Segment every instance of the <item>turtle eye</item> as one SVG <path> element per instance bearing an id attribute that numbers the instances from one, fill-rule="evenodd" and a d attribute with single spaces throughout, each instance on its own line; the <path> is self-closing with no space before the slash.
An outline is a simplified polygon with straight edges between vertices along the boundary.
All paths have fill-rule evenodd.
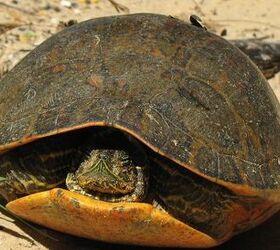
<path id="1" fill-rule="evenodd" d="M 129 156 L 127 155 L 125 155 L 122 159 L 121 161 L 123 165 L 129 165 L 131 162 L 131 160 Z"/>

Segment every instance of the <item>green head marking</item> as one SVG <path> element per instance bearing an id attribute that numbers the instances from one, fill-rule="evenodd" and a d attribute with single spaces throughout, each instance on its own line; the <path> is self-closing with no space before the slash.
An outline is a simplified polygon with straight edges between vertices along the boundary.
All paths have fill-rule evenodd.
<path id="1" fill-rule="evenodd" d="M 132 192 L 135 188 L 137 180 L 137 176 L 136 167 L 131 159 L 128 153 L 122 150 L 112 149 L 95 149 L 92 150 L 88 159 L 81 164 L 75 175 L 78 182 L 79 186 L 88 191 L 93 191 L 108 194 L 126 194 Z"/>

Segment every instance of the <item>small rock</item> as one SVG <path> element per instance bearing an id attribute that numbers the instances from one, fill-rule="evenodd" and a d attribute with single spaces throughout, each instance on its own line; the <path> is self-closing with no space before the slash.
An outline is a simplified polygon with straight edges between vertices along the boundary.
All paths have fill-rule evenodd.
<path id="1" fill-rule="evenodd" d="M 71 8 L 72 6 L 72 5 L 71 1 L 65 0 L 61 0 L 60 3 L 63 7 Z"/>

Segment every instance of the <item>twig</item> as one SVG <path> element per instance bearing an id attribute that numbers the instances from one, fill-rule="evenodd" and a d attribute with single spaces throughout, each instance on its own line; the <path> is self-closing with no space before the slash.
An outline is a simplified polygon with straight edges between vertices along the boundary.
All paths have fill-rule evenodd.
<path id="1" fill-rule="evenodd" d="M 5 6 L 3 7 L 11 8 L 24 13 L 30 15 L 34 15 L 34 13 L 23 9 L 19 8 L 15 6 L 10 5 L 5 3 L 1 3 L 0 1 L 0 5 Z"/>
<path id="2" fill-rule="evenodd" d="M 271 28 L 280 29 L 280 26 L 279 26 L 266 22 L 259 21 L 246 19 L 217 19 L 213 20 L 207 20 L 207 21 L 224 22 L 247 22 L 263 25 L 271 27 Z"/>
<path id="3" fill-rule="evenodd" d="M 129 13 L 129 8 L 125 6 L 120 4 L 113 0 L 108 0 L 115 8 L 117 11 L 118 12 L 122 11 L 126 13 Z"/>
<path id="4" fill-rule="evenodd" d="M 7 31 L 18 27 L 22 25 L 21 24 L 11 23 L 0 23 L 0 35 L 7 32 Z"/>

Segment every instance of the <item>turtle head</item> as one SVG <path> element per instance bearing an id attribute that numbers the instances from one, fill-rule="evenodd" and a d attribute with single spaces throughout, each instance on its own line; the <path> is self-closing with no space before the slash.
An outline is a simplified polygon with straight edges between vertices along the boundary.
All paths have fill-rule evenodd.
<path id="1" fill-rule="evenodd" d="M 76 172 L 76 178 L 79 186 L 85 190 L 108 194 L 126 194 L 132 192 L 135 188 L 137 177 L 136 169 L 128 153 L 123 150 L 111 149 L 93 149 L 88 158 L 84 161 Z"/>

